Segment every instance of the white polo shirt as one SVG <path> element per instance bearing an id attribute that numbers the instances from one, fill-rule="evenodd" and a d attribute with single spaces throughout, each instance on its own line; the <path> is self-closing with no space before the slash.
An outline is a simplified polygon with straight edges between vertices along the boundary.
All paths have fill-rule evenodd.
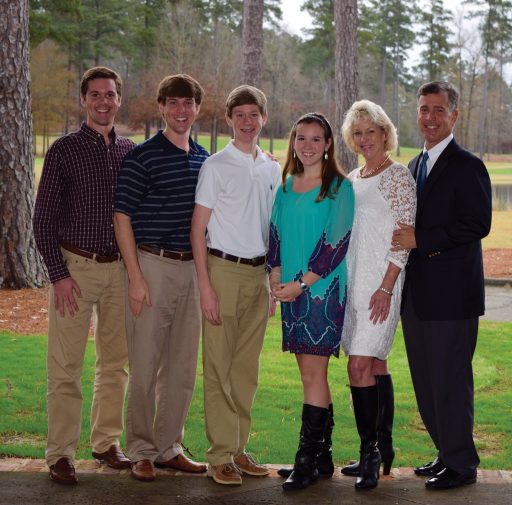
<path id="1" fill-rule="evenodd" d="M 203 164 L 199 174 L 195 203 L 213 210 L 207 226 L 207 246 L 244 259 L 266 255 L 268 247 L 268 232 L 273 203 L 281 178 L 279 163 L 273 161 L 258 148 L 256 159 L 235 147 L 232 140 L 224 149 L 209 157 Z"/>

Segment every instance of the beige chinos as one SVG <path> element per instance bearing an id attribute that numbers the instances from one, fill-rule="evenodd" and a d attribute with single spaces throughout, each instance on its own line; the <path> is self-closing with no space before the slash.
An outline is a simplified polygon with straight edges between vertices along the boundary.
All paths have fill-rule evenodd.
<path id="1" fill-rule="evenodd" d="M 256 267 L 232 262 L 208 255 L 208 265 L 210 282 L 219 299 L 222 324 L 218 326 L 212 325 L 204 320 L 203 339 L 204 398 L 205 408 L 206 433 L 211 446 L 206 455 L 211 466 L 230 462 L 244 451 L 249 438 L 251 422 L 251 409 L 258 383 L 259 363 L 269 311 L 269 293 L 268 276 L 263 265 Z"/>
<path id="2" fill-rule="evenodd" d="M 144 459 L 160 462 L 166 461 L 182 453 L 181 442 L 183 437 L 185 421 L 193 394 L 196 374 L 201 318 L 196 272 L 193 261 L 181 261 L 158 256 L 138 249 L 139 265 L 149 288 L 152 305 L 144 304 L 139 317 L 134 317 L 128 305 L 126 311 L 128 347 L 130 371 L 127 417 L 127 445 L 129 457 L 133 461 Z"/>
<path id="3" fill-rule="evenodd" d="M 125 368 L 127 363 L 127 351 L 124 318 L 125 271 L 123 262 L 101 263 L 79 256 L 62 249 L 63 255 L 72 278 L 78 283 L 82 297 L 76 297 L 78 312 L 72 317 L 66 312 L 63 318 L 55 309 L 53 284 L 50 289 L 49 300 L 48 367 L 48 393 L 47 398 L 48 420 L 48 435 L 46 453 L 46 460 L 49 466 L 54 464 L 62 457 L 74 458 L 80 436 L 82 403 L 81 379 L 85 352 L 93 309 L 96 314 L 95 335 L 96 356 L 94 386 L 91 413 L 91 445 L 94 452 L 104 453 L 113 444 L 118 444 L 123 428 L 123 407 L 128 374 Z"/>

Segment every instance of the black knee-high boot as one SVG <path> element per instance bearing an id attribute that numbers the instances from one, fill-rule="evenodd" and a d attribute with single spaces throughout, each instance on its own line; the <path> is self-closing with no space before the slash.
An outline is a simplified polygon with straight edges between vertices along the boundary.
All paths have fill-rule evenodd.
<path id="1" fill-rule="evenodd" d="M 392 434 L 394 415 L 394 390 L 391 375 L 375 375 L 378 388 L 378 400 L 379 404 L 377 428 L 377 438 L 379 451 L 381 455 L 384 475 L 389 475 L 395 454 L 392 442 Z M 359 461 L 341 468 L 341 473 L 345 475 L 357 477 L 359 474 Z"/>
<path id="2" fill-rule="evenodd" d="M 351 387 L 355 418 L 358 431 L 361 440 L 360 449 L 360 459 L 359 463 L 360 467 L 359 476 L 355 484 L 356 489 L 370 489 L 376 487 L 378 483 L 380 462 L 380 456 L 377 446 L 377 426 L 378 398 L 377 385 L 366 387 Z"/>
<path id="3" fill-rule="evenodd" d="M 378 448 L 381 456 L 383 467 L 383 475 L 389 475 L 395 455 L 395 452 L 393 447 L 392 434 L 394 415 L 394 390 L 391 375 L 382 375 L 377 377 L 378 395 L 379 407 L 377 432 L 378 440 Z"/>
<path id="4" fill-rule="evenodd" d="M 334 426 L 335 426 L 333 414 L 333 405 L 332 403 L 328 405 L 329 415 L 324 435 L 324 441 L 320 452 L 317 456 L 317 466 L 319 474 L 319 477 L 330 478 L 334 472 L 334 465 L 332 459 L 332 434 Z M 277 472 L 281 477 L 288 478 L 291 474 L 293 470 L 292 468 L 280 468 Z"/>
<path id="5" fill-rule="evenodd" d="M 282 485 L 285 490 L 296 489 L 301 489 L 307 487 L 316 481 L 318 477 L 318 471 L 316 459 L 324 441 L 324 433 L 329 414 L 328 409 L 305 404 L 304 403 L 302 415 L 302 425 L 298 451 L 296 454 L 294 467 L 292 472 L 286 481 Z"/>
<path id="6" fill-rule="evenodd" d="M 335 424 L 334 421 L 333 404 L 331 403 L 328 407 L 328 419 L 325 427 L 324 438 L 324 442 L 320 451 L 317 455 L 317 466 L 320 477 L 331 478 L 334 472 L 334 466 L 332 458 L 332 435 Z"/>

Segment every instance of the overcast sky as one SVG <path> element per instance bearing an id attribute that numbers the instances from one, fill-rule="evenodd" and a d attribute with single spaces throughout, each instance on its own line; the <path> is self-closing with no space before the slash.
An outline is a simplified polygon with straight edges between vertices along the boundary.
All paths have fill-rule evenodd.
<path id="1" fill-rule="evenodd" d="M 301 32 L 302 29 L 311 27 L 311 18 L 308 13 L 301 11 L 299 7 L 303 4 L 303 0 L 281 0 L 281 5 L 283 13 L 283 24 L 287 27 L 287 31 L 298 35 L 302 35 Z M 456 8 L 462 7 L 460 0 L 443 0 L 443 1 L 447 8 L 453 11 Z M 420 0 L 420 4 L 424 2 Z"/>
<path id="2" fill-rule="evenodd" d="M 309 14 L 300 10 L 303 0 L 281 0 L 281 5 L 283 13 L 283 27 L 289 32 L 304 37 L 303 30 L 312 27 L 312 19 Z M 458 14 L 466 8 L 462 5 L 462 0 L 442 0 L 447 9 L 451 10 L 453 14 Z M 409 50 L 409 57 L 408 66 L 411 67 L 417 64 L 419 52 L 415 49 Z M 505 65 L 505 81 L 512 82 L 512 64 Z M 477 25 L 477 20 L 473 21 L 466 21 L 469 27 L 473 24 Z M 419 0 L 420 5 L 425 5 L 426 0 Z"/>

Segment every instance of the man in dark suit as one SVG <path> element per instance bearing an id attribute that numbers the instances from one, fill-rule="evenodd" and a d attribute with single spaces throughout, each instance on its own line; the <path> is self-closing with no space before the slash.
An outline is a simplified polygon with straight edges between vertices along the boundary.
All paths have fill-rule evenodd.
<path id="1" fill-rule="evenodd" d="M 422 85 L 418 91 L 418 125 L 425 139 L 423 151 L 408 165 L 417 182 L 418 197 L 415 227 L 403 225 L 393 234 L 393 250 L 412 249 L 407 267 L 402 306 L 402 322 L 407 353 L 419 411 L 438 453 L 433 462 L 414 469 L 417 475 L 430 477 L 425 484 L 431 489 L 449 489 L 476 482 L 476 471 L 479 461 L 473 438 L 473 383 L 472 360 L 478 334 L 478 317 L 484 313 L 484 285 L 481 241 L 490 231 L 492 210 L 490 178 L 483 162 L 457 144 L 452 133 L 458 114 L 458 91 L 448 82 L 433 82 Z"/>

